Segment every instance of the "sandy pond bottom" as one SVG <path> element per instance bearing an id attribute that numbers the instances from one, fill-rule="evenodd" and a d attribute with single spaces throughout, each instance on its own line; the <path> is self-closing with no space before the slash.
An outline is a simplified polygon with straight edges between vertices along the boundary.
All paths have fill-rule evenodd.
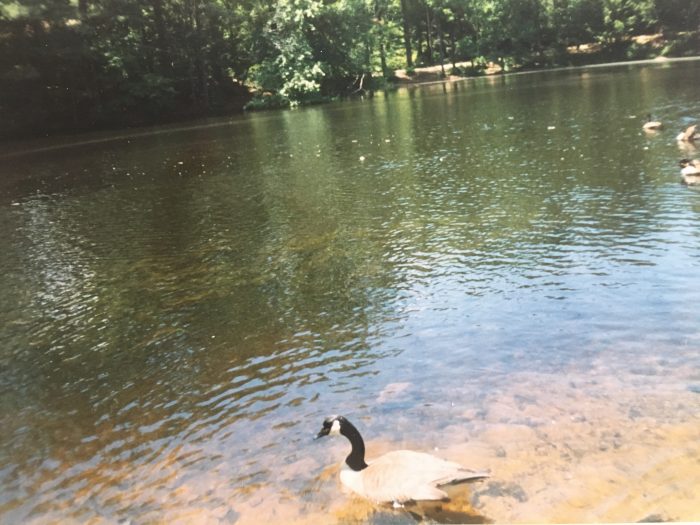
<path id="1" fill-rule="evenodd" d="M 392 415 L 391 425 L 377 425 L 366 419 L 355 420 L 360 428 L 386 428 L 382 435 L 366 435 L 368 459 L 392 449 L 405 448 L 427 451 L 476 469 L 491 469 L 492 477 L 486 481 L 451 487 L 452 501 L 437 508 L 396 509 L 375 506 L 343 492 L 338 478 L 339 464 L 349 448 L 345 439 L 310 440 L 315 425 L 299 444 L 298 450 L 286 458 L 273 455 L 264 461 L 277 465 L 274 480 L 247 483 L 227 470 L 189 476 L 177 456 L 150 463 L 147 468 L 161 473 L 170 489 L 155 494 L 149 487 L 138 484 L 144 473 L 130 470 L 128 489 L 113 497 L 134 504 L 147 497 L 153 511 L 140 515 L 134 523 L 203 524 L 250 524 L 273 523 L 298 524 L 339 523 L 403 524 L 415 522 L 411 513 L 426 514 L 441 522 L 502 523 L 577 523 L 657 521 L 700 521 L 700 371 L 697 350 L 675 348 L 671 358 L 636 358 L 631 365 L 629 356 L 595 358 L 586 366 L 553 374 L 542 372 L 516 372 L 451 386 L 445 403 L 424 403 L 408 410 L 405 416 Z M 420 386 L 408 382 L 389 383 L 374 399 L 378 406 L 424 398 L 412 395 Z M 86 504 L 78 493 L 69 508 Z M 94 519 L 90 523 L 114 523 Z M 474 391 L 480 392 L 475 403 Z"/>
<path id="2" fill-rule="evenodd" d="M 478 409 L 470 408 L 453 417 L 454 424 L 427 432 L 416 441 L 367 440 L 369 457 L 398 447 L 430 450 L 434 443 L 444 443 L 447 435 L 451 444 L 432 452 L 476 469 L 491 468 L 493 478 L 453 491 L 452 509 L 462 513 L 461 521 L 525 523 L 676 521 L 700 521 L 700 375 L 694 350 L 681 357 L 676 348 L 674 363 L 658 358 L 639 359 L 632 366 L 623 359 L 616 363 L 594 361 L 587 370 L 557 375 L 530 372 L 509 374 L 507 381 L 486 392 Z M 293 495 L 278 503 L 278 495 L 264 489 L 236 505 L 238 523 L 252 524 L 272 521 L 290 523 L 411 523 L 407 510 L 379 509 L 342 493 L 337 476 L 338 466 L 331 466 L 307 488 L 317 496 L 303 505 Z M 412 386 L 404 384 L 388 390 L 390 396 L 403 396 Z M 333 457 L 343 458 L 348 444 L 333 444 Z M 301 461 L 290 469 L 317 466 Z"/>

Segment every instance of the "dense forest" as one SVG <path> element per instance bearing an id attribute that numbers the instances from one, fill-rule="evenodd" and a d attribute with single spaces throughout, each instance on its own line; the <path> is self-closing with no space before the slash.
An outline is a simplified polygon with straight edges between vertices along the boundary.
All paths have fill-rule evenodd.
<path id="1" fill-rule="evenodd" d="M 409 75 L 418 67 L 442 63 L 453 74 L 478 75 L 491 62 L 505 70 L 575 64 L 577 60 L 594 61 L 648 57 L 651 53 L 672 56 L 696 54 L 699 48 L 700 1 L 696 0 L 155 0 L 0 0 L 0 137 L 5 138 L 64 131 L 159 122 L 238 111 L 244 108 L 283 107 L 361 93 L 391 85 L 395 69 L 404 68 Z M 652 50 L 637 43 L 631 36 L 655 33 L 663 35 L 663 45 Z M 596 55 L 572 53 L 580 44 L 596 43 Z"/>

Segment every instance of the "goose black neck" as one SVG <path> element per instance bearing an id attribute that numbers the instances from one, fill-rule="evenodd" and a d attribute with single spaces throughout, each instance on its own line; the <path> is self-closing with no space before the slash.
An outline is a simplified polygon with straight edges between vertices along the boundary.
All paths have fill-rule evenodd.
<path id="1" fill-rule="evenodd" d="M 364 442 L 358 430 L 348 421 L 345 419 L 341 425 L 340 432 L 343 435 L 350 441 L 352 448 L 351 453 L 346 458 L 345 462 L 353 471 L 360 471 L 368 466 L 365 462 L 365 447 Z"/>

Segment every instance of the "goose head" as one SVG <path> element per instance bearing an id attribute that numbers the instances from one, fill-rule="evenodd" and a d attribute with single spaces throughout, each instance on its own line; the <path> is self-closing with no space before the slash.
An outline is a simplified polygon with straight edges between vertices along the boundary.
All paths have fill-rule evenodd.
<path id="1" fill-rule="evenodd" d="M 364 441 L 355 426 L 344 417 L 339 415 L 333 415 L 324 420 L 322 426 L 315 439 L 321 438 L 325 436 L 344 435 L 350 442 L 352 449 L 345 461 L 346 465 L 354 471 L 359 471 L 364 469 L 368 466 L 365 460 L 365 448 Z"/>
<path id="2" fill-rule="evenodd" d="M 652 118 L 651 114 L 647 114 L 647 119 L 642 128 L 646 131 L 655 131 L 659 130 L 663 128 L 663 126 L 662 122 L 658 121 L 653 121 Z"/>
<path id="3" fill-rule="evenodd" d="M 319 439 L 325 436 L 338 435 L 340 434 L 341 422 L 346 419 L 342 416 L 333 415 L 324 419 L 321 429 L 316 436 L 315 439 Z"/>

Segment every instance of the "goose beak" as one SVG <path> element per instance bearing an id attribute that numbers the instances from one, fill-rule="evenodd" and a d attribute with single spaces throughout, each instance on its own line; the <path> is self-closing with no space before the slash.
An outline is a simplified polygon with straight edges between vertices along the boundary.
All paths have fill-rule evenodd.
<path id="1" fill-rule="evenodd" d="M 318 440 L 318 439 L 328 435 L 330 429 L 323 427 L 319 432 L 314 438 L 314 440 Z"/>

